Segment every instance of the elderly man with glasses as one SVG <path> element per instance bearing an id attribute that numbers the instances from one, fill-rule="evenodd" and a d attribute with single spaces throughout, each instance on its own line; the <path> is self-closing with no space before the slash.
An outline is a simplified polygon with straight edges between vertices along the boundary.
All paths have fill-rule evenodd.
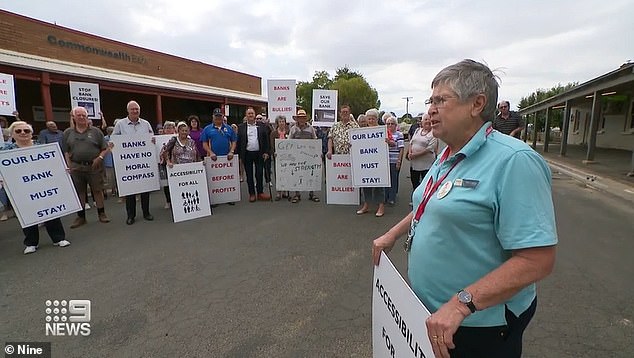
<path id="1" fill-rule="evenodd" d="M 493 121 L 493 128 L 503 133 L 519 139 L 521 131 L 524 127 L 523 121 L 521 117 L 518 113 L 514 111 L 510 111 L 510 101 L 501 101 L 498 105 L 499 114 L 495 118 Z"/>

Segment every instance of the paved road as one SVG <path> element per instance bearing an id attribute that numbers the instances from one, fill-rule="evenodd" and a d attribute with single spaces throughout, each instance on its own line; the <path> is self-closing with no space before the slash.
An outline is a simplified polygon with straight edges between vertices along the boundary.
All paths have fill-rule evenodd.
<path id="1" fill-rule="evenodd" d="M 124 206 L 108 199 L 107 208 L 113 223 L 97 224 L 95 210 L 88 211 L 89 225 L 69 231 L 70 248 L 54 248 L 44 233 L 38 253 L 24 257 L 17 219 L 0 224 L 0 340 L 52 341 L 54 357 L 371 357 L 371 281 L 370 241 L 407 212 L 408 179 L 403 175 L 399 206 L 387 209 L 385 217 L 356 216 L 352 207 L 328 206 L 303 199 L 298 205 L 287 202 L 221 205 L 212 217 L 173 225 L 160 193 L 151 196 L 155 222 L 138 221 L 132 228 L 124 225 Z M 541 285 L 539 311 L 526 336 L 526 357 L 634 357 L 634 305 L 633 225 L 634 209 L 579 186 L 572 179 L 554 179 L 560 241 L 559 257 L 555 273 Z M 44 335 L 45 303 L 46 299 L 92 299 L 92 331 L 89 337 L 53 337 Z M 401 271 L 406 267 L 406 257 L 400 249 L 390 255 Z M 65 218 L 66 228 L 73 218 Z"/>

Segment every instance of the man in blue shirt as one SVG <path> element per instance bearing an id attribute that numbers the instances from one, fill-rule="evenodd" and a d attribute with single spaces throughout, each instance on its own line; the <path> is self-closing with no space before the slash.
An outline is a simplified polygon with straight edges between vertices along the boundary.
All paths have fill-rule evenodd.
<path id="1" fill-rule="evenodd" d="M 213 112 L 212 124 L 206 126 L 203 130 L 200 139 L 206 152 L 206 156 L 210 157 L 213 161 L 217 161 L 217 156 L 227 156 L 227 160 L 232 161 L 237 140 L 237 136 L 230 125 L 223 123 L 223 112 L 217 107 Z"/>
<path id="2" fill-rule="evenodd" d="M 39 133 L 38 137 L 38 141 L 40 144 L 57 143 L 59 144 L 61 149 L 61 144 L 63 137 L 63 131 L 58 129 L 56 123 L 52 121 L 48 121 L 46 124 L 46 128 Z"/>

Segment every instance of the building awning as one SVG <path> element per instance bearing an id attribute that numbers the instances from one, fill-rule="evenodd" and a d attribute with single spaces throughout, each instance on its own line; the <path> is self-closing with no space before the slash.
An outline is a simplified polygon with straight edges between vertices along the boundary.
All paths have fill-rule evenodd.
<path id="1" fill-rule="evenodd" d="M 96 67 L 83 64 L 79 64 L 26 54 L 0 49 L 0 64 L 22 68 L 81 77 L 91 79 L 122 83 L 130 85 L 136 85 L 195 93 L 205 95 L 226 97 L 257 102 L 267 102 L 267 98 L 263 96 L 249 93 L 196 84 L 161 78 Z"/>

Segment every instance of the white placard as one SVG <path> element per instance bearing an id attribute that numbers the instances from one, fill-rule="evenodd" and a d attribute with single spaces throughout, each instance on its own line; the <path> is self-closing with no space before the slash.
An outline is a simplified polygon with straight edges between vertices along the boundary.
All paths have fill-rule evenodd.
<path id="1" fill-rule="evenodd" d="M 216 161 L 212 161 L 210 157 L 204 157 L 204 163 L 206 170 L 206 176 L 209 194 L 210 202 L 216 204 L 235 202 L 239 202 L 241 198 L 240 190 L 239 171 L 239 159 L 236 154 L 231 161 L 227 161 L 227 156 L 218 156 Z"/>
<path id="2" fill-rule="evenodd" d="M 8 74 L 0 73 L 0 115 L 8 115 L 13 116 L 13 114 L 16 110 L 15 92 L 14 85 L 14 79 L 13 75 Z"/>
<path id="3" fill-rule="evenodd" d="M 389 155 L 388 145 L 386 142 L 387 131 L 385 126 L 374 126 L 376 127 L 352 128 L 348 132 L 351 145 L 350 149 L 352 165 L 352 173 L 353 185 L 359 187 L 391 187 L 390 178 Z"/>
<path id="4" fill-rule="evenodd" d="M 319 139 L 275 139 L 275 149 L 276 191 L 320 191 L 322 180 L 322 141 Z"/>
<path id="5" fill-rule="evenodd" d="M 99 85 L 94 83 L 79 82 L 69 81 L 70 94 L 71 100 L 71 108 L 80 107 L 84 107 L 88 113 L 88 119 L 95 119 L 100 118 L 99 114 L 101 110 L 100 107 L 100 100 Z"/>
<path id="6" fill-rule="evenodd" d="M 312 125 L 318 127 L 331 127 L 337 120 L 338 113 L 337 112 L 338 101 L 337 103 L 338 90 L 313 90 L 313 100 L 312 117 L 313 121 Z"/>
<path id="7" fill-rule="evenodd" d="M 435 357 L 427 335 L 425 320 L 431 315 L 396 269 L 385 253 L 381 253 L 380 264 L 374 268 L 372 315 L 373 357 L 378 358 L 409 357 L 413 358 L 428 357 Z"/>
<path id="8" fill-rule="evenodd" d="M 211 215 L 211 211 L 204 165 L 201 161 L 192 163 L 176 164 L 171 168 L 167 168 L 172 210 L 174 222 L 179 222 L 194 219 Z"/>
<path id="9" fill-rule="evenodd" d="M 120 197 L 146 192 L 158 190 L 160 187 L 155 145 L 152 142 L 152 134 L 125 135 L 111 135 L 110 140 L 115 145 L 112 149 L 115 170 Z"/>
<path id="10" fill-rule="evenodd" d="M 171 134 L 165 135 L 154 135 L 155 143 L 154 141 L 157 163 L 160 163 L 161 160 L 160 155 L 162 148 L 168 143 L 170 139 L 177 135 Z M 159 178 L 160 186 L 163 187 L 168 186 L 167 170 L 163 167 L 159 165 L 158 169 L 159 173 Z"/>
<path id="11" fill-rule="evenodd" d="M 358 205 L 360 200 L 359 192 L 359 188 L 353 186 L 352 181 L 352 173 L 350 155 L 346 154 L 341 154 L 337 155 L 332 155 L 332 160 L 326 160 L 326 170 L 327 204 L 352 205 Z"/>
<path id="12" fill-rule="evenodd" d="M 44 145 L 40 145 L 4 151 L 0 151 L 0 172 L 7 194 L 10 199 L 20 223 L 23 228 L 38 224 L 76 212 L 82 209 L 71 178 L 66 169 L 65 161 L 57 142 Z"/>
<path id="13" fill-rule="evenodd" d="M 295 115 L 296 105 L 296 80 L 268 80 L 267 83 L 268 107 L 268 116 L 271 123 L 273 122 L 278 115 L 285 115 L 287 123 L 294 122 L 293 117 Z"/>

